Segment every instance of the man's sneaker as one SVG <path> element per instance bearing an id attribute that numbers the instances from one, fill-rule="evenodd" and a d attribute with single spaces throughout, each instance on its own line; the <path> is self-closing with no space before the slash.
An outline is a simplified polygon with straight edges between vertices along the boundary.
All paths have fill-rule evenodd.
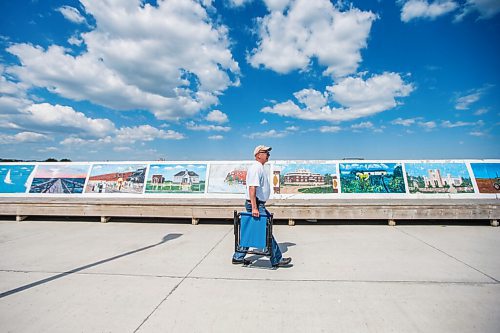
<path id="1" fill-rule="evenodd" d="M 276 264 L 272 265 L 273 268 L 282 267 L 289 265 L 291 263 L 292 259 L 293 258 L 289 257 L 287 258 L 283 258 Z"/>
<path id="2" fill-rule="evenodd" d="M 250 265 L 251 264 L 251 260 L 247 259 L 236 259 L 232 258 L 232 264 L 242 264 L 246 266 L 246 265 Z"/>

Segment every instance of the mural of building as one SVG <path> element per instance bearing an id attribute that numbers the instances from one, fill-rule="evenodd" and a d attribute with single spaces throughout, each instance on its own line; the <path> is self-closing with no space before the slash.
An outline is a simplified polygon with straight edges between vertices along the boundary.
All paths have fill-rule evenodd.
<path id="1" fill-rule="evenodd" d="M 444 179 L 441 175 L 441 173 L 439 169 L 431 169 L 429 170 L 428 171 L 428 177 L 424 176 L 424 181 L 427 187 L 441 187 L 454 185 L 455 186 L 460 186 L 463 182 L 463 178 L 459 176 L 460 177 L 453 177 L 448 173 L 446 177 Z"/>
<path id="2" fill-rule="evenodd" d="M 284 185 L 295 185 L 306 184 L 311 185 L 324 184 L 325 180 L 324 176 L 318 173 L 313 173 L 309 170 L 305 169 L 298 169 L 294 171 L 289 172 L 284 175 Z"/>
<path id="3" fill-rule="evenodd" d="M 161 175 L 152 175 L 152 180 L 150 181 L 154 184 L 163 184 L 165 181 L 165 177 L 164 177 Z"/>
<path id="4" fill-rule="evenodd" d="M 200 182 L 199 175 L 193 171 L 190 171 L 186 169 L 186 170 L 179 172 L 178 173 L 174 175 L 173 181 L 174 183 L 183 184 L 197 184 Z"/>
<path id="5" fill-rule="evenodd" d="M 225 182 L 232 183 L 237 183 L 242 185 L 246 185 L 246 180 L 247 170 L 232 170 L 232 171 L 228 173 L 225 179 Z"/>

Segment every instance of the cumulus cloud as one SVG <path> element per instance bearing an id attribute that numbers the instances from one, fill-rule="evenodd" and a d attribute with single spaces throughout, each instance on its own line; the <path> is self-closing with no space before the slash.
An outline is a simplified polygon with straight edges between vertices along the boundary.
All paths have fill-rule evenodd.
<path id="1" fill-rule="evenodd" d="M 380 75 L 375 75 L 365 80 L 361 77 L 348 77 L 340 80 L 332 86 L 327 87 L 324 93 L 311 89 L 304 89 L 294 94 L 297 103 L 291 100 L 263 108 L 261 112 L 268 113 L 272 113 L 284 116 L 307 120 L 345 121 L 365 117 L 391 109 L 401 103 L 396 100 L 399 98 L 408 96 L 414 89 L 412 83 L 405 83 L 399 74 L 395 73 L 384 73 Z M 333 107 L 327 104 L 328 100 L 341 105 L 341 107 Z"/>
<path id="2" fill-rule="evenodd" d="M 81 24 L 86 22 L 85 18 L 82 16 L 78 9 L 70 6 L 65 5 L 57 9 L 66 19 L 74 23 Z"/>
<path id="3" fill-rule="evenodd" d="M 207 115 L 206 120 L 210 121 L 211 122 L 219 123 L 220 124 L 228 122 L 228 118 L 227 115 L 219 110 L 213 110 Z"/>
<path id="4" fill-rule="evenodd" d="M 7 67 L 7 72 L 26 84 L 47 89 L 51 92 L 75 100 L 85 100 L 117 110 L 145 109 L 151 111 L 157 118 L 169 120 L 192 116 L 218 102 L 218 97 L 230 86 L 239 84 L 239 68 L 230 51 L 227 27 L 212 22 L 203 6 L 197 1 L 160 1 L 156 7 L 133 0 L 125 1 L 96 1 L 82 0 L 86 13 L 94 17 L 96 24 L 94 29 L 79 36 L 86 46 L 86 52 L 73 56 L 69 50 L 57 45 L 52 45 L 46 48 L 25 43 L 12 45 L 6 50 L 18 58 L 21 65 Z"/>
<path id="5" fill-rule="evenodd" d="M 431 3 L 426 0 L 410 0 L 405 2 L 402 8 L 401 13 L 401 20 L 404 22 L 408 22 L 414 19 L 429 19 L 433 20 L 440 16 L 444 15 L 453 11 L 457 9 L 458 5 L 455 1 L 449 0 L 437 0 Z"/>
<path id="6" fill-rule="evenodd" d="M 44 134 L 33 132 L 29 132 L 25 131 L 27 132 L 20 132 L 14 135 L 10 135 L 0 134 L 0 144 L 13 144 L 17 143 L 36 142 L 51 140 L 52 138 Z"/>
<path id="7" fill-rule="evenodd" d="M 185 139 L 184 135 L 175 131 L 171 130 L 161 130 L 149 125 L 140 125 L 142 126 L 127 127 L 123 127 L 116 131 L 116 140 L 119 142 L 129 142 L 133 143 L 137 141 L 152 141 L 156 139 L 171 139 L 176 140 Z"/>
<path id="8" fill-rule="evenodd" d="M 467 122 L 459 121 L 452 123 L 454 122 L 447 121 L 443 121 L 441 124 L 442 127 L 447 128 L 451 128 L 467 126 L 471 126 L 478 125 L 478 122 Z M 480 122 L 479 124 L 481 124 Z"/>
<path id="9" fill-rule="evenodd" d="M 190 130 L 197 131 L 218 131 L 227 132 L 231 130 L 231 127 L 226 126 L 212 125 L 204 125 L 196 124 L 195 122 L 191 121 L 186 123 L 186 128 Z"/>
<path id="10" fill-rule="evenodd" d="M 258 31 L 259 37 L 258 46 L 252 50 L 247 60 L 254 67 L 262 66 L 280 73 L 287 73 L 297 69 L 306 70 L 313 59 L 317 59 L 318 63 L 326 68 L 323 74 L 335 77 L 342 77 L 356 72 L 361 59 L 360 50 L 367 46 L 367 41 L 372 24 L 376 18 L 375 14 L 354 8 L 342 12 L 328 0 L 303 0 L 275 1 L 267 0 L 266 4 L 270 13 L 264 17 L 258 20 Z"/>
<path id="11" fill-rule="evenodd" d="M 481 91 L 476 91 L 476 92 L 457 98 L 455 106 L 455 109 L 460 110 L 466 110 L 470 108 L 471 104 L 472 104 L 480 100 L 482 93 Z"/>
<path id="12" fill-rule="evenodd" d="M 221 135 L 211 135 L 213 136 L 208 136 L 208 139 L 213 140 L 222 140 L 224 137 Z"/>
<path id="13" fill-rule="evenodd" d="M 368 122 L 363 122 L 356 124 L 351 125 L 351 128 L 354 129 L 358 130 L 361 129 L 373 129 L 374 126 L 372 122 L 366 121 Z"/>
<path id="14" fill-rule="evenodd" d="M 423 128 L 428 131 L 429 131 L 437 127 L 437 126 L 436 122 L 432 121 L 425 122 L 421 121 L 422 122 L 418 122 L 418 126 L 422 127 Z"/>

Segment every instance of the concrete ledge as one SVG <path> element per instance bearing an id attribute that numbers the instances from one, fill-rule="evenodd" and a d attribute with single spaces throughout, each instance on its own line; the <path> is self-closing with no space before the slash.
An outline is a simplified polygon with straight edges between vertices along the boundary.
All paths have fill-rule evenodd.
<path id="1" fill-rule="evenodd" d="M 324 200 L 314 199 L 312 200 L 270 200 L 266 206 L 273 212 L 276 219 L 286 219 L 290 221 L 297 219 L 331 219 L 342 220 L 377 219 L 397 220 L 428 219 L 487 220 L 500 220 L 500 200 L 492 199 L 458 199 L 438 200 L 434 199 L 416 200 L 392 199 Z M 196 224 L 201 219 L 232 218 L 234 209 L 239 211 L 243 209 L 243 199 L 222 199 L 126 198 L 34 198 L 0 198 L 0 215 L 28 216 L 32 215 L 43 216 L 65 216 L 134 217 L 189 218 Z"/>

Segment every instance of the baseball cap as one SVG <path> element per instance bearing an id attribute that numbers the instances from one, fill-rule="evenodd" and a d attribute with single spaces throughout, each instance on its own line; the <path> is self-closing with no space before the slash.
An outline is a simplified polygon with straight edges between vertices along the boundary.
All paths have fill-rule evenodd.
<path id="1" fill-rule="evenodd" d="M 260 151 L 271 151 L 272 149 L 272 147 L 270 147 L 263 145 L 257 145 L 259 146 L 255 147 L 254 152 L 254 156 Z"/>

